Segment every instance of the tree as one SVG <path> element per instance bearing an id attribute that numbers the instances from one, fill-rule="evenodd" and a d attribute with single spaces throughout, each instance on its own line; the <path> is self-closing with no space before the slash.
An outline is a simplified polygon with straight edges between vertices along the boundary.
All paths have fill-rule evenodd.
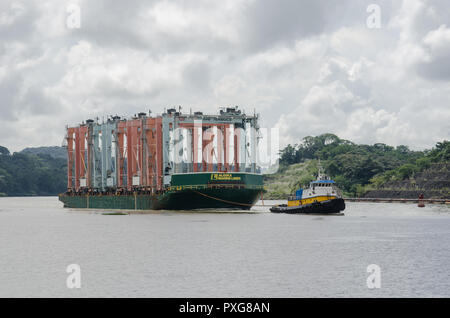
<path id="1" fill-rule="evenodd" d="M 6 147 L 0 146 L 0 155 L 9 155 L 10 153 L 10 152 Z"/>
<path id="2" fill-rule="evenodd" d="M 66 170 L 66 160 L 62 158 L 54 158 L 47 155 L 35 155 L 19 153 L 16 152 L 12 155 L 0 155 L 0 193 L 12 196 L 35 195 L 55 195 L 65 191 Z"/>
<path id="3" fill-rule="evenodd" d="M 400 145 L 396 147 L 396 149 L 399 153 L 406 154 L 410 152 L 410 150 L 408 146 L 402 145 Z"/>
<path id="4" fill-rule="evenodd" d="M 296 146 L 291 146 L 289 143 L 289 145 L 284 148 L 284 149 L 280 151 L 280 163 L 288 165 L 296 163 Z"/>
<path id="5" fill-rule="evenodd" d="M 412 176 L 418 170 L 416 166 L 412 164 L 405 164 L 398 168 L 398 176 L 400 180 L 403 180 Z"/>

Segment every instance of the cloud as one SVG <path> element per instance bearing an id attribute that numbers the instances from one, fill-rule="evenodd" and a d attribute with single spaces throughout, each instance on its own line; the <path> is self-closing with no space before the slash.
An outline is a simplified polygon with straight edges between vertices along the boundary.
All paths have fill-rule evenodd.
<path id="1" fill-rule="evenodd" d="M 29 1 L 11 0 L 0 3 L 0 144 L 16 151 L 28 146 L 61 144 L 66 124 L 76 124 L 86 119 L 114 114 L 129 116 L 139 111 L 162 112 L 164 108 L 178 105 L 207 112 L 216 112 L 219 106 L 241 105 L 247 113 L 260 112 L 263 127 L 279 126 L 282 144 L 295 143 L 305 136 L 330 132 L 358 142 L 375 143 L 407 144 L 414 148 L 432 147 L 436 141 L 450 137 L 448 97 L 450 93 L 450 10 L 447 0 L 381 0 L 381 29 L 368 29 L 366 7 L 374 1 L 296 1 L 244 0 L 216 2 L 204 0 L 190 2 L 181 0 L 71 1 L 81 8 L 81 29 L 67 28 L 67 3 L 54 0 Z"/>
<path id="2" fill-rule="evenodd" d="M 320 34 L 324 29 L 325 19 L 324 15 L 327 8 L 319 1 L 299 1 L 281 0 L 277 1 L 265 0 L 253 2 L 246 10 L 246 16 L 248 44 L 249 48 L 258 50 L 270 48 L 275 44 L 312 35 Z"/>
<path id="3" fill-rule="evenodd" d="M 424 53 L 423 59 L 417 65 L 418 72 L 421 76 L 432 79 L 450 81 L 450 29 L 445 25 L 441 25 L 440 27 L 429 32 L 422 40 Z"/>

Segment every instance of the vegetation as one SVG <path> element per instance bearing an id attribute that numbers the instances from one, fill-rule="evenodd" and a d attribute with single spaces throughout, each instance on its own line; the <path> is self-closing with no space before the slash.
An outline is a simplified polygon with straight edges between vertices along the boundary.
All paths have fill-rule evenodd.
<path id="1" fill-rule="evenodd" d="M 277 174 L 266 176 L 266 186 L 269 198 L 279 198 L 293 192 L 298 185 L 308 183 L 317 173 L 312 166 L 317 166 L 317 160 L 320 159 L 326 173 L 332 177 L 340 186 L 347 196 L 361 196 L 369 189 L 382 187 L 389 182 L 409 179 L 438 163 L 450 163 L 450 141 L 438 142 L 432 150 L 420 151 L 413 151 L 403 145 L 394 147 L 381 143 L 377 143 L 373 145 L 359 145 L 347 140 L 342 139 L 332 134 L 324 134 L 319 136 L 309 136 L 304 138 L 300 144 L 289 145 L 280 151 L 280 170 Z"/>
<path id="2" fill-rule="evenodd" d="M 414 185 L 417 180 L 428 187 L 433 185 L 428 181 L 436 175 L 443 179 L 433 183 L 441 188 L 448 187 L 448 177 L 450 162 L 450 141 L 438 142 L 433 149 L 422 151 L 412 151 L 406 146 L 393 147 L 382 143 L 371 145 L 359 145 L 331 134 L 325 134 L 318 136 L 309 136 L 304 138 L 300 144 L 289 145 L 280 151 L 280 170 L 275 174 L 265 176 L 266 198 L 283 199 L 289 194 L 302 185 L 307 184 L 317 176 L 317 163 L 319 158 L 326 173 L 336 180 L 346 196 L 360 196 L 370 190 L 379 189 L 398 188 L 400 183 Z M 29 148 L 21 152 L 11 154 L 7 148 L 0 146 L 0 196 L 47 195 L 55 195 L 65 191 L 66 185 L 66 164 L 65 150 L 60 147 L 51 147 Z"/>
<path id="3" fill-rule="evenodd" d="M 67 151 L 65 148 L 56 146 L 51 146 L 53 147 L 40 147 L 26 148 L 21 151 L 21 153 L 26 154 L 40 155 L 41 154 L 48 155 L 54 158 L 58 158 L 65 159 L 66 161 L 67 155 Z"/>
<path id="4" fill-rule="evenodd" d="M 317 160 L 312 160 L 308 159 L 303 162 L 289 165 L 281 165 L 280 168 L 276 174 L 268 175 L 264 176 L 264 181 L 266 193 L 265 196 L 268 199 L 285 199 L 290 194 L 303 185 L 308 183 L 315 179 L 314 176 L 317 175 Z"/>
<path id="5" fill-rule="evenodd" d="M 47 154 L 30 154 L 14 152 L 12 155 L 7 148 L 0 146 L 0 196 L 16 196 L 39 195 L 43 196 L 48 195 L 55 195 L 65 191 L 66 185 L 66 159 L 53 157 Z"/>

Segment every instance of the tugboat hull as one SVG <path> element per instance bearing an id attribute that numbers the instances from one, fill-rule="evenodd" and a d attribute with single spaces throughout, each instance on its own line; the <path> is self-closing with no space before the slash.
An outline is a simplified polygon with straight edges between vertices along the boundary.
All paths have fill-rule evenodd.
<path id="1" fill-rule="evenodd" d="M 341 198 L 337 198 L 335 199 L 308 204 L 297 206 L 288 207 L 287 205 L 281 205 L 275 206 L 270 209 L 271 212 L 276 213 L 304 214 L 335 214 L 339 213 L 345 209 L 345 201 Z"/>

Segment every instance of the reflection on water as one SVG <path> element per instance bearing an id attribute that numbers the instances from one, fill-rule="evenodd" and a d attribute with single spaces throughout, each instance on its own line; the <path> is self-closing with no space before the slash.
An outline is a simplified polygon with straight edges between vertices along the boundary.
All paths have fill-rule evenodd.
<path id="1" fill-rule="evenodd" d="M 450 266 L 450 206 L 430 205 L 418 209 L 415 204 L 387 203 L 348 203 L 344 216 L 320 216 L 273 214 L 268 212 L 269 206 L 257 206 L 249 213 L 176 212 L 169 211 L 123 215 L 104 215 L 105 211 L 63 209 L 56 197 L 38 198 L 0 198 L 0 296 L 53 296 L 77 297 L 81 296 L 216 297 L 407 297 L 450 296 L 450 284 L 448 270 Z M 369 264 L 378 264 L 381 269 L 382 284 L 380 289 L 368 289 L 366 284 L 367 274 L 366 269 Z M 66 267 L 70 264 L 80 264 L 82 285 L 80 289 L 68 289 Z M 276 202 L 264 200 L 264 204 L 270 205 Z"/>

